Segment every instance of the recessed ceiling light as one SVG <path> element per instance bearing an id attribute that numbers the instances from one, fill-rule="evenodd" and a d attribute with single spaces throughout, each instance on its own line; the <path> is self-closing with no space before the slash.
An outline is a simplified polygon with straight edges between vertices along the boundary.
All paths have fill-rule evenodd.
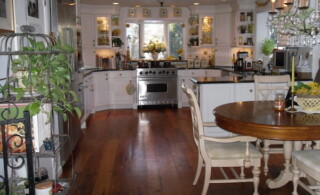
<path id="1" fill-rule="evenodd" d="M 171 7 L 177 7 L 175 5 L 171 5 Z"/>
<path id="2" fill-rule="evenodd" d="M 196 2 L 192 4 L 196 5 L 199 5 L 201 3 Z"/>
<path id="3" fill-rule="evenodd" d="M 120 3 L 117 2 L 113 2 L 113 5 L 118 5 Z"/>
<path id="4" fill-rule="evenodd" d="M 222 0 L 224 2 L 227 0 Z"/>
<path id="5" fill-rule="evenodd" d="M 135 5 L 135 7 L 142 7 L 139 5 Z"/>

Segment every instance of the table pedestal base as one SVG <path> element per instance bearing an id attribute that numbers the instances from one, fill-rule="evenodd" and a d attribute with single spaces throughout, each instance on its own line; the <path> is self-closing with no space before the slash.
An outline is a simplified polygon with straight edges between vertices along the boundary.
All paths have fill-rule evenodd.
<path id="1" fill-rule="evenodd" d="M 293 175 L 292 171 L 291 170 L 291 154 L 293 150 L 293 142 L 291 141 L 284 141 L 284 147 L 283 145 L 284 151 L 284 157 L 285 161 L 284 165 L 285 169 L 281 171 L 279 176 L 275 179 L 268 179 L 266 182 L 269 188 L 272 189 L 281 187 L 288 183 L 290 181 L 292 181 Z M 294 144 L 294 150 L 296 151 L 301 150 L 302 143 L 300 142 L 302 141 L 295 141 Z"/>

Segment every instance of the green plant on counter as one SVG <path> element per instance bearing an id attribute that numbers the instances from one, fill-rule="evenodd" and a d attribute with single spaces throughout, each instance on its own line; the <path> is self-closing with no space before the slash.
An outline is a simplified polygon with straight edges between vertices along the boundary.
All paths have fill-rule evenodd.
<path id="1" fill-rule="evenodd" d="M 264 39 L 261 46 L 261 51 L 264 55 L 268 56 L 272 54 L 274 47 L 275 49 L 276 44 L 274 40 L 270 39 Z"/>
<path id="2" fill-rule="evenodd" d="M 27 70 L 27 73 L 20 78 L 23 86 L 17 84 L 19 80 L 13 76 L 2 86 L 0 84 L 0 91 L 2 94 L 4 99 L 7 99 L 10 94 L 15 94 L 15 100 L 18 101 L 27 95 L 32 97 L 32 102 L 25 107 L 29 111 L 31 116 L 38 114 L 41 111 L 47 114 L 48 119 L 47 122 L 51 121 L 51 112 L 47 112 L 43 109 L 43 105 L 47 103 L 51 103 L 53 111 L 62 114 L 64 120 L 67 120 L 67 113 L 73 113 L 74 110 L 80 119 L 82 114 L 80 109 L 72 104 L 79 101 L 76 92 L 71 87 L 71 74 L 72 68 L 67 55 L 74 51 L 72 47 L 68 45 L 63 45 L 59 39 L 55 45 L 49 43 L 47 47 L 43 41 L 35 41 L 34 39 L 28 38 L 30 45 L 29 47 L 23 47 L 23 53 L 30 53 L 27 55 L 20 55 L 16 58 L 12 60 L 11 69 L 14 74 L 21 70 Z"/>
<path id="3" fill-rule="evenodd" d="M 120 47 L 124 44 L 122 40 L 121 39 L 117 37 L 113 37 L 112 40 L 112 46 L 115 47 Z"/>

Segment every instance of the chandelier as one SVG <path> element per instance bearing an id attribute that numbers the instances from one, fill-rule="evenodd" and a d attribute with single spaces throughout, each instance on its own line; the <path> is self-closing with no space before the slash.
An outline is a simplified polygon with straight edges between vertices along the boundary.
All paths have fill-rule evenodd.
<path id="1" fill-rule="evenodd" d="M 319 0 L 271 0 L 272 6 L 271 10 L 269 13 L 270 16 L 267 24 L 270 29 L 274 33 L 276 40 L 280 40 L 285 37 L 286 37 L 288 41 L 287 44 L 293 46 L 304 46 L 313 47 L 318 44 L 320 44 L 320 13 L 318 9 Z"/>

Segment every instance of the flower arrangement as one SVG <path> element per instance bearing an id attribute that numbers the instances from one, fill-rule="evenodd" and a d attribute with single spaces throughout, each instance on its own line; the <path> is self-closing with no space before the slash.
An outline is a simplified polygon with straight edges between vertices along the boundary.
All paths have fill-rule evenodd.
<path id="1" fill-rule="evenodd" d="M 166 45 L 164 43 L 157 40 L 150 40 L 150 41 L 147 45 L 145 42 L 145 45 L 143 49 L 143 52 L 146 53 L 158 53 L 166 51 Z"/>
<path id="2" fill-rule="evenodd" d="M 298 85 L 294 87 L 295 91 L 297 95 L 297 99 L 296 99 L 299 106 L 300 106 L 304 109 L 302 110 L 311 111 L 319 111 L 320 109 L 320 87 L 319 83 L 313 82 L 307 83 L 305 84 L 301 82 L 298 82 Z"/>
<path id="3" fill-rule="evenodd" d="M 315 82 L 311 82 L 307 83 L 298 82 L 298 85 L 294 87 L 296 92 L 297 96 L 315 96 L 320 97 L 320 84 Z"/>
<path id="4" fill-rule="evenodd" d="M 180 56 L 181 55 L 183 54 L 183 49 L 178 49 L 177 52 Z"/>

